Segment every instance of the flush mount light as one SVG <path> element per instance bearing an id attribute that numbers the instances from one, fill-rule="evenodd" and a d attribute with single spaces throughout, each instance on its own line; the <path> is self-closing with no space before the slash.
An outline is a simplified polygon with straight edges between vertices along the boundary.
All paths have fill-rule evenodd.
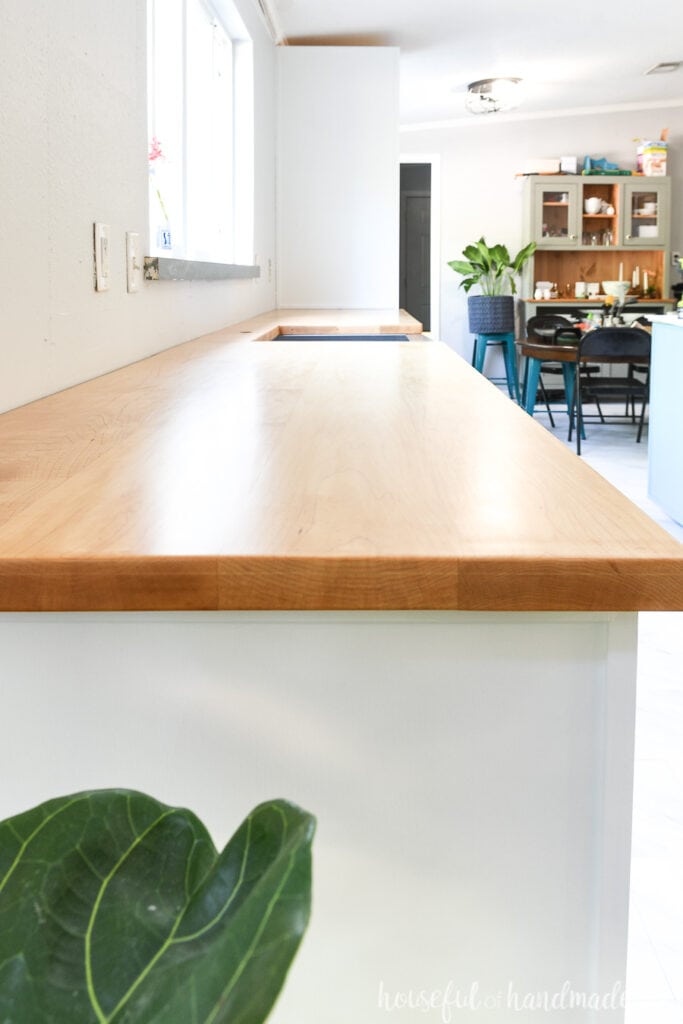
<path id="1" fill-rule="evenodd" d="M 475 114 L 491 113 L 508 110 L 517 106 L 521 100 L 520 91 L 521 79 L 508 77 L 479 80 L 468 85 L 465 104 L 467 110 Z"/>
<path id="2" fill-rule="evenodd" d="M 654 65 L 644 72 L 645 75 L 649 75 L 669 73 L 673 72 L 679 69 L 681 65 L 682 61 L 671 61 L 669 62 L 661 62 Z"/>

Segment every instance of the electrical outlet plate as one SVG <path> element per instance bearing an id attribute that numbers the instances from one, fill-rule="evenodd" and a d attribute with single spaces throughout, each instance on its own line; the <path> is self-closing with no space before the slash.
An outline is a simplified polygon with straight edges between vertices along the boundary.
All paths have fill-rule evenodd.
<path id="1" fill-rule="evenodd" d="M 143 277 L 143 261 L 141 241 L 141 235 L 136 232 L 126 232 L 126 257 L 127 279 L 127 289 L 130 294 L 139 291 Z"/>
<path id="2" fill-rule="evenodd" d="M 98 291 L 105 291 L 109 289 L 110 267 L 109 249 L 110 233 L 110 225 L 97 222 L 94 225 L 94 252 L 95 274 L 95 289 Z"/>

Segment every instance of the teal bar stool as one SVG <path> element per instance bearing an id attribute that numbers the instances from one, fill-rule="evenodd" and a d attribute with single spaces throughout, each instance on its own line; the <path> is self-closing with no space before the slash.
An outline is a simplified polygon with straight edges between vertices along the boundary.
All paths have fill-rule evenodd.
<path id="1" fill-rule="evenodd" d="M 489 345 L 502 346 L 506 373 L 506 381 L 510 397 L 520 403 L 520 395 L 517 365 L 515 338 L 514 332 L 481 332 L 476 335 L 473 356 L 473 365 L 477 371 L 483 374 L 483 370 L 486 352 Z"/>

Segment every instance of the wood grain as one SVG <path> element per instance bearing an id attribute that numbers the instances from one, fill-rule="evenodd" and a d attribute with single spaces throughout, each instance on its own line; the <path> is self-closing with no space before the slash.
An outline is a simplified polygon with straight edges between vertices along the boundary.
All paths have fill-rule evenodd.
<path id="1" fill-rule="evenodd" d="M 253 344 L 272 330 L 407 330 L 414 325 L 395 312 L 279 311 L 232 326 L 0 417 L 0 610 L 327 609 L 623 610 L 683 608 L 683 551 L 680 545 L 440 342 L 405 342 Z"/>

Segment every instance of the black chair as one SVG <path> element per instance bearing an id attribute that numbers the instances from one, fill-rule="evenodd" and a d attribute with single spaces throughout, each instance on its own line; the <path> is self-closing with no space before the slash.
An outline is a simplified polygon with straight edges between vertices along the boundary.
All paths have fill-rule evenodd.
<path id="1" fill-rule="evenodd" d="M 533 315 L 527 322 L 526 327 L 527 338 L 532 339 L 536 338 L 547 344 L 555 344 L 555 334 L 558 328 L 573 328 L 573 322 L 560 314 L 545 314 Z M 551 425 L 554 429 L 555 424 L 550 406 L 549 401 L 542 374 L 549 374 L 558 375 L 563 373 L 561 364 L 554 361 L 543 362 L 542 373 L 539 377 L 539 390 L 548 414 Z M 528 365 L 525 369 L 523 392 L 526 395 Z"/>
<path id="2" fill-rule="evenodd" d="M 630 402 L 631 412 L 627 418 L 635 424 L 635 401 L 640 400 L 641 406 L 636 442 L 641 440 L 649 394 L 649 370 L 651 343 L 650 333 L 640 328 L 620 327 L 607 327 L 590 331 L 583 337 L 578 349 L 574 398 L 570 419 L 569 440 L 571 440 L 575 417 L 577 425 L 577 454 L 581 455 L 581 433 L 586 420 L 583 410 L 584 403 L 591 400 L 625 398 L 628 410 Z M 625 376 L 584 376 L 580 371 L 581 364 L 587 360 L 607 364 L 620 364 L 642 368 L 645 374 L 644 379 L 637 378 L 631 373 Z M 600 421 L 604 423 L 607 419 L 623 421 L 624 415 L 604 416 L 601 411 Z"/>
<path id="3" fill-rule="evenodd" d="M 546 344 L 557 344 L 561 345 L 577 343 L 581 333 L 576 326 L 577 320 L 573 321 L 562 315 L 558 314 L 545 313 L 532 316 L 527 322 L 526 328 L 528 340 L 532 342 L 536 338 Z M 549 402 L 549 398 L 544 383 L 542 374 L 563 375 L 565 371 L 564 366 L 565 361 L 560 362 L 550 359 L 542 363 L 542 372 L 539 378 L 539 390 L 547 411 L 551 425 L 554 429 L 555 424 Z M 590 374 L 598 372 L 598 367 L 583 365 L 581 373 Z M 525 367 L 523 392 L 526 396 L 528 379 L 528 362 Z M 569 410 L 571 395 L 566 395 Z"/>
<path id="4" fill-rule="evenodd" d="M 631 322 L 631 327 L 641 326 L 651 331 L 651 321 L 645 316 L 641 314 Z M 642 376 L 649 372 L 649 366 L 640 366 L 633 364 L 629 364 L 628 371 L 628 375 L 631 379 L 636 372 Z M 629 406 L 633 405 L 633 413 L 635 416 L 635 402 L 627 396 L 625 411 L 625 415 L 629 415 Z M 628 311 L 629 307 L 624 306 L 624 311 Z M 636 311 L 637 313 L 637 307 L 630 307 Z"/>

